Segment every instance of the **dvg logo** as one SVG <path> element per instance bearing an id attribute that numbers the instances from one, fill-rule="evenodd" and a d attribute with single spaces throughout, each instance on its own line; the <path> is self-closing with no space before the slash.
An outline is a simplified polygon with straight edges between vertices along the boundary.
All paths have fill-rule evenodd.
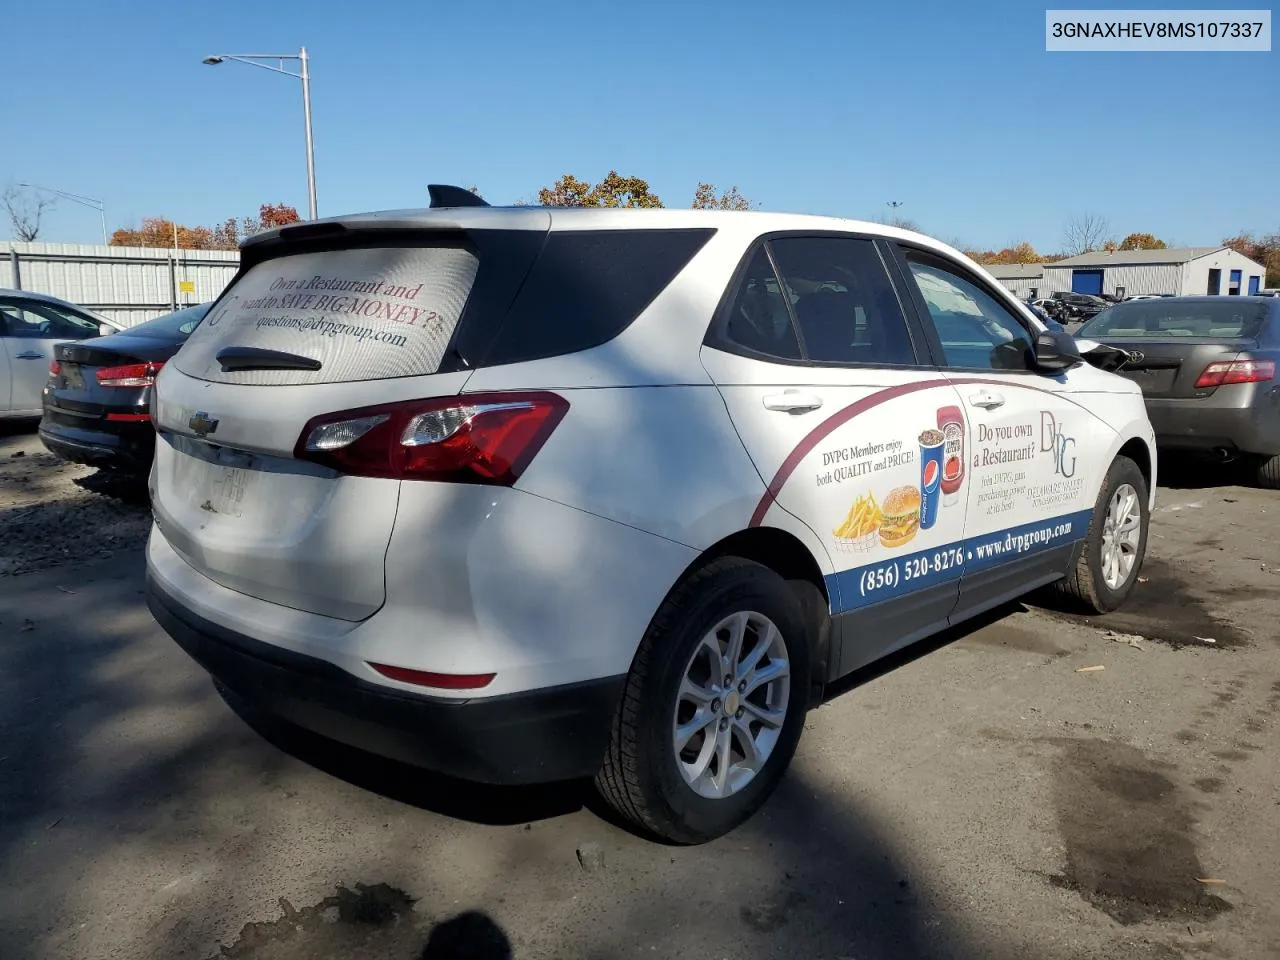
<path id="1" fill-rule="evenodd" d="M 1055 473 L 1065 478 L 1074 477 L 1077 462 L 1074 438 L 1066 436 L 1053 414 L 1047 411 L 1041 411 L 1041 431 L 1040 452 L 1049 453 L 1053 458 Z"/>

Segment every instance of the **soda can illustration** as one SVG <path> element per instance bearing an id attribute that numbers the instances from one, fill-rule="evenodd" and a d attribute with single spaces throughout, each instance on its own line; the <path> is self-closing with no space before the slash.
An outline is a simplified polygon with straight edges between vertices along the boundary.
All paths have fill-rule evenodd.
<path id="1" fill-rule="evenodd" d="M 919 434 L 921 481 L 921 504 L 920 525 L 921 529 L 929 529 L 934 526 L 938 518 L 942 494 L 942 479 L 945 441 L 943 431 L 931 427 Z"/>

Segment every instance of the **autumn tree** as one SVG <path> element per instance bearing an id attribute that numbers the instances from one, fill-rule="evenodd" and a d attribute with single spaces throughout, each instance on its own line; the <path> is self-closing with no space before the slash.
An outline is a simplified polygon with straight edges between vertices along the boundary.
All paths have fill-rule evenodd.
<path id="1" fill-rule="evenodd" d="M 39 237 L 44 213 L 56 203 L 56 198 L 46 196 L 41 192 L 9 186 L 0 196 L 0 202 L 4 207 L 16 240 L 27 242 L 35 241 Z"/>
<path id="2" fill-rule="evenodd" d="M 157 248 L 210 249 L 216 248 L 214 230 L 205 226 L 188 227 L 162 217 L 147 217 L 142 220 L 139 228 L 119 228 L 111 235 L 110 244 L 114 246 L 149 247 Z"/>
<path id="3" fill-rule="evenodd" d="M 1122 251 L 1137 250 L 1158 250 L 1167 248 L 1165 242 L 1148 233 L 1131 233 L 1121 240 L 1117 248 Z"/>
<path id="4" fill-rule="evenodd" d="M 113 246 L 136 246 L 189 249 L 215 249 L 234 250 L 248 237 L 260 232 L 300 221 L 297 210 L 289 204 L 262 204 L 256 217 L 229 218 L 214 227 L 181 225 L 162 217 L 144 217 L 139 228 L 121 228 L 116 230 L 109 241 Z"/>
<path id="5" fill-rule="evenodd" d="M 1031 264 L 1044 262 L 1046 258 L 1039 254 L 1029 242 L 1023 241 L 998 251 L 986 250 L 963 249 L 962 252 L 977 262 L 985 265 L 1002 264 Z"/>
<path id="6" fill-rule="evenodd" d="M 571 174 L 564 174 L 552 187 L 539 190 L 538 198 L 541 205 L 546 206 L 636 208 L 658 208 L 664 206 L 657 195 L 650 193 L 648 182 L 640 178 L 623 176 L 612 169 L 603 180 L 594 185 L 578 179 Z"/>
<path id="7" fill-rule="evenodd" d="M 696 209 L 709 209 L 743 211 L 750 210 L 753 205 L 739 191 L 736 185 L 717 195 L 716 188 L 713 184 L 700 182 L 697 186 L 691 208 Z"/>
<path id="8" fill-rule="evenodd" d="M 1222 241 L 1224 245 L 1265 266 L 1265 286 L 1271 288 L 1280 287 L 1280 232 L 1274 233 L 1255 239 L 1252 233 L 1243 232 L 1235 236 L 1226 238 Z"/>
<path id="9" fill-rule="evenodd" d="M 1084 214 L 1073 217 L 1065 224 L 1063 238 L 1064 246 L 1068 254 L 1073 256 L 1097 250 L 1102 246 L 1109 232 L 1109 225 L 1106 219 L 1096 214 Z"/>

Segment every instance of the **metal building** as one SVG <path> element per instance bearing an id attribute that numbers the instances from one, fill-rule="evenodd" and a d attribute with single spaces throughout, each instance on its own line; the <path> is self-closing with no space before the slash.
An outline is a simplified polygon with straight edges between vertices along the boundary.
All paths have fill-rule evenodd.
<path id="1" fill-rule="evenodd" d="M 988 265 L 984 268 L 1005 287 L 1022 300 L 1048 297 L 1051 292 L 1047 290 L 1044 278 L 1045 264 L 1035 263 L 1033 264 L 998 264 Z"/>
<path id="2" fill-rule="evenodd" d="M 1226 246 L 1212 247 L 1172 248 L 1158 250 L 1096 251 L 1044 265 L 1044 286 L 1039 296 L 1050 296 L 1062 292 L 1114 295 L 1124 297 L 1145 294 L 1162 295 L 1255 295 L 1264 287 L 1265 267 Z"/>
<path id="3" fill-rule="evenodd" d="M 0 241 L 0 288 L 16 288 L 49 294 L 85 306 L 128 326 L 164 314 L 177 307 L 213 300 L 233 278 L 239 266 L 239 251 L 142 248 L 60 243 Z"/>

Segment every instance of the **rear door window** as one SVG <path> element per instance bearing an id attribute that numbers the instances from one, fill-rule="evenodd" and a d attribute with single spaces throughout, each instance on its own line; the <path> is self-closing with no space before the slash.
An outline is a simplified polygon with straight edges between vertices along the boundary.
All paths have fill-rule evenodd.
<path id="1" fill-rule="evenodd" d="M 362 248 L 300 253 L 267 260 L 252 266 L 217 303 L 187 341 L 173 363 L 183 372 L 204 380 L 259 385 L 326 383 L 435 374 L 470 294 L 479 265 L 475 253 L 461 242 L 424 246 Z M 319 370 L 255 370 L 223 371 L 216 355 L 226 347 L 250 347 L 301 355 L 321 362 Z"/>
<path id="2" fill-rule="evenodd" d="M 801 351 L 781 282 L 778 278 L 765 246 L 761 244 L 756 249 L 739 281 L 724 324 L 724 335 L 735 344 L 764 357 L 793 361 L 801 359 Z"/>
<path id="3" fill-rule="evenodd" d="M 882 261 L 872 240 L 857 238 L 819 237 L 786 237 L 770 240 L 770 247 L 799 331 L 804 355 L 810 362 L 846 365 L 898 366 L 915 365 L 916 357 L 906 321 Z"/>

